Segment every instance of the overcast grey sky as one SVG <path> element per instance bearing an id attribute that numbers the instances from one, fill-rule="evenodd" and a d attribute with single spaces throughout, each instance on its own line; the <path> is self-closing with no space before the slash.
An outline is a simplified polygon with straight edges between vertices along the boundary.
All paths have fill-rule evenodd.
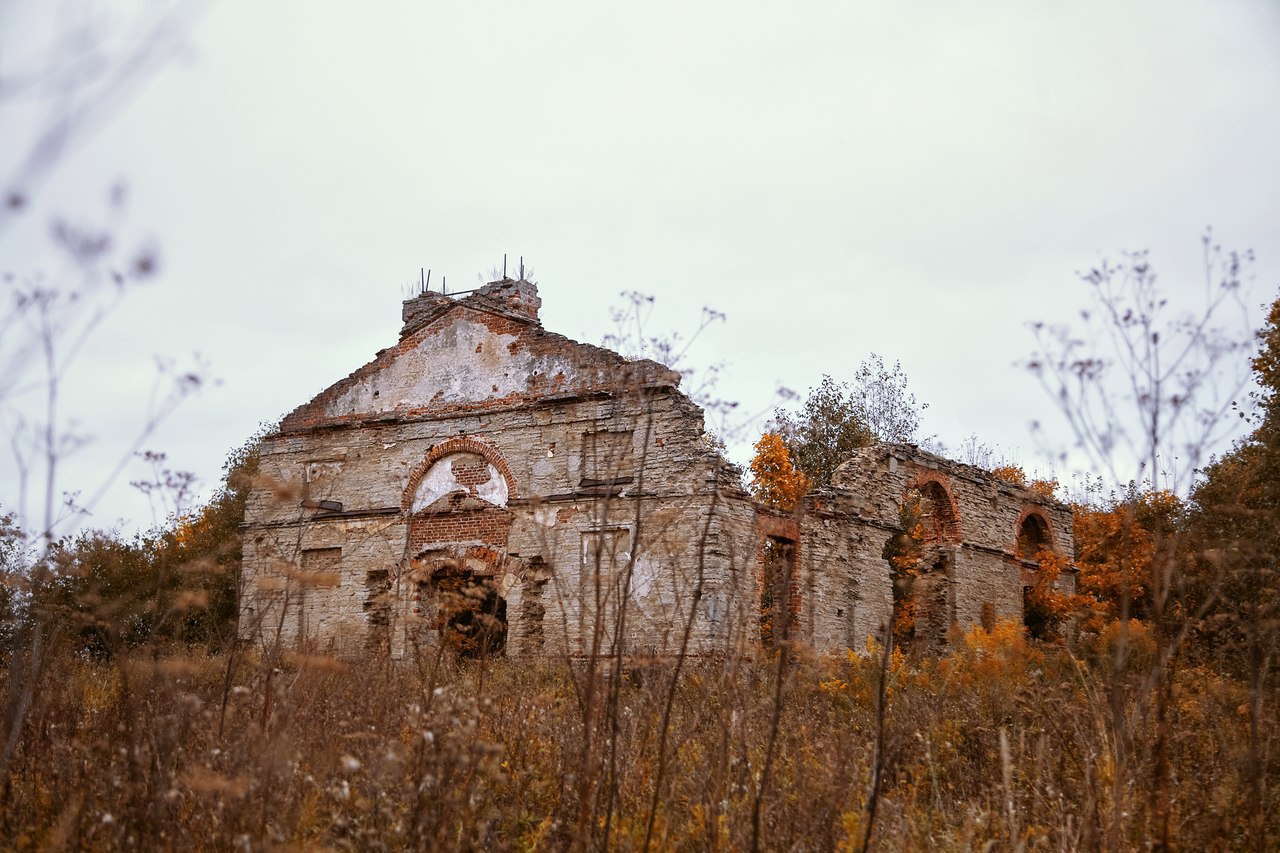
<path id="1" fill-rule="evenodd" d="M 873 3 L 841 2 L 682 3 L 214 3 L 193 19 L 179 53 L 118 107 L 101 129 L 64 157 L 18 220 L 0 233 L 0 269 L 26 276 L 58 269 L 47 235 L 51 216 L 100 219 L 112 184 L 127 183 L 127 213 L 113 227 L 124 245 L 158 246 L 161 274 L 132 292 L 93 336 L 64 385 L 65 411 L 93 441 L 66 461 L 60 487 L 83 488 L 106 475 L 135 430 L 155 377 L 153 356 L 206 359 L 219 383 L 187 401 L 146 444 L 212 486 L 227 450 L 395 342 L 404 290 L 425 266 L 452 288 L 475 287 L 478 273 L 523 254 L 540 284 L 545 327 L 598 343 L 623 290 L 655 295 L 652 331 L 692 329 L 704 304 L 728 315 L 701 340 L 694 361 L 727 363 L 721 394 L 761 411 L 779 384 L 803 391 L 826 373 L 846 378 L 871 351 L 902 363 L 916 397 L 929 403 L 924 430 L 953 446 L 973 432 L 1033 469 L 1040 464 L 1029 421 L 1055 422 L 1050 401 L 1015 363 L 1030 353 L 1029 320 L 1068 320 L 1089 298 L 1074 273 L 1123 248 L 1148 248 L 1172 297 L 1190 302 L 1202 291 L 1199 238 L 1208 224 L 1225 246 L 1257 251 L 1255 305 L 1276 297 L 1280 269 L 1280 4 L 1273 2 Z M 60 25 L 44 2 L 0 10 L 0 81 L 9 80 Z M 7 180 L 47 114 L 35 96 L 0 100 L 0 175 Z M 136 466 L 96 508 L 91 524 L 151 523 L 146 501 L 127 486 Z M 0 460 L 0 507 L 15 503 L 15 464 Z M 137 6 L 101 3 L 103 22 L 125 21 Z"/>

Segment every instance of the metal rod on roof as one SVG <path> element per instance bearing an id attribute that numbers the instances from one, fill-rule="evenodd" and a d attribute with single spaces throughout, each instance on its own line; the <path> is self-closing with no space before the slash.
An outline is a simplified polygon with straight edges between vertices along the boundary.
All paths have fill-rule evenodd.
<path id="1" fill-rule="evenodd" d="M 431 271 L 429 268 L 426 272 L 425 279 L 424 288 L 429 291 L 429 287 L 431 275 Z"/>
<path id="2" fill-rule="evenodd" d="M 503 267 L 502 278 L 505 279 L 507 278 L 507 255 L 508 254 L 504 253 L 503 258 Z"/>
<path id="3" fill-rule="evenodd" d="M 425 268 L 420 268 L 420 294 L 425 292 Z"/>
<path id="4" fill-rule="evenodd" d="M 448 295 L 447 286 L 447 276 L 442 276 L 442 292 L 444 295 Z"/>
<path id="5" fill-rule="evenodd" d="M 520 256 L 520 280 L 523 281 L 525 277 L 523 256 Z"/>

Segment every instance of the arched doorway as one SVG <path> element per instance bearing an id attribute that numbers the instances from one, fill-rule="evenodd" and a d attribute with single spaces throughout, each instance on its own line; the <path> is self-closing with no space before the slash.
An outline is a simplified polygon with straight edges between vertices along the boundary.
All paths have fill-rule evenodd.
<path id="1" fill-rule="evenodd" d="M 1022 581 L 1022 622 L 1030 637 L 1040 640 L 1052 632 L 1051 627 L 1056 620 L 1051 610 L 1046 605 L 1056 571 L 1046 577 L 1040 565 L 1051 556 L 1055 550 L 1052 532 L 1047 520 L 1038 508 L 1026 507 L 1017 525 L 1014 548 Z"/>
<path id="2" fill-rule="evenodd" d="M 960 518 L 947 483 L 935 475 L 921 475 L 905 490 L 899 509 L 899 530 L 886 543 L 884 555 L 888 562 L 893 595 L 895 641 L 905 647 L 920 650 L 939 650 L 945 645 L 948 633 L 955 620 L 955 606 L 953 585 L 961 535 Z"/>
<path id="3" fill-rule="evenodd" d="M 465 656 L 489 656 L 502 653 L 507 643 L 508 615 L 502 584 L 507 565 L 507 544 L 513 516 L 506 503 L 514 496 L 515 482 L 502 456 L 492 447 L 465 437 L 436 445 L 411 478 L 403 503 L 408 519 L 408 586 L 400 593 L 409 595 L 419 632 Z"/>

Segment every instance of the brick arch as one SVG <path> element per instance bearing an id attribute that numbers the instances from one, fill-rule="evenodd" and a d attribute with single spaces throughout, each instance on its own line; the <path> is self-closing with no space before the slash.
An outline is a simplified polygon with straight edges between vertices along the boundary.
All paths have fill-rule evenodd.
<path id="1" fill-rule="evenodd" d="M 436 462 L 449 455 L 456 453 L 468 453 L 480 456 L 493 466 L 503 477 L 507 484 L 509 498 L 515 498 L 517 482 L 502 454 L 491 446 L 467 437 L 457 437 L 446 440 L 432 447 L 423 461 L 411 470 L 407 486 L 402 495 L 402 510 L 406 512 L 410 510 L 415 493 L 421 480 Z"/>
<path id="2" fill-rule="evenodd" d="M 941 537 L 943 541 L 960 542 L 963 538 L 963 532 L 960 513 L 954 496 L 949 478 L 935 471 L 921 471 L 914 476 L 903 490 L 903 500 L 911 490 L 917 490 L 924 494 L 931 494 L 936 502 L 935 489 L 944 498 L 941 517 L 939 521 L 941 526 Z"/>
<path id="3" fill-rule="evenodd" d="M 1019 554 L 1019 541 L 1024 526 L 1029 519 L 1034 518 L 1042 525 L 1047 539 L 1047 544 L 1050 551 L 1056 554 L 1060 551 L 1056 534 L 1049 518 L 1039 506 L 1033 505 L 1025 505 L 1022 510 L 1013 530 L 1014 537 L 1012 550 L 1014 554 Z"/>

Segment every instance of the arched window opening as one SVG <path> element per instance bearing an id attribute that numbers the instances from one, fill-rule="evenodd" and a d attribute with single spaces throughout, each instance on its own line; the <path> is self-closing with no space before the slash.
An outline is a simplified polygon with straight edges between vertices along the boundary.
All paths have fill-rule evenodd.
<path id="1" fill-rule="evenodd" d="M 960 521 L 953 502 L 950 495 L 942 484 L 934 480 L 927 480 L 908 489 L 904 495 L 903 506 L 912 506 L 918 509 L 919 521 L 919 537 L 928 544 L 946 541 L 957 541 L 960 537 Z"/>
<path id="2" fill-rule="evenodd" d="M 1038 561 L 1041 553 L 1052 551 L 1052 542 L 1047 524 L 1043 518 L 1037 514 L 1031 513 L 1024 518 L 1019 527 L 1017 537 L 1017 554 L 1020 559 Z"/>
<path id="3" fill-rule="evenodd" d="M 899 509 L 899 531 L 887 541 L 882 555 L 888 560 L 893 599 L 893 634 L 895 642 L 906 649 L 929 653 L 943 648 L 954 617 L 951 587 L 955 566 L 955 552 L 960 536 L 959 518 L 946 487 L 936 481 L 927 480 L 906 491 Z"/>

